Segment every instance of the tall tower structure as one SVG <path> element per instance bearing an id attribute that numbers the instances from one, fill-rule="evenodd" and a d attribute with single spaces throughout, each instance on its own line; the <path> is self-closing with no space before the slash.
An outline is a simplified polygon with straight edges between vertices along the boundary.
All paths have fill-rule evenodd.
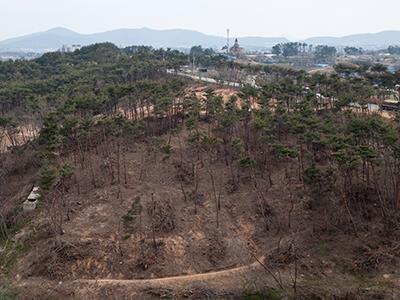
<path id="1" fill-rule="evenodd" d="M 229 54 L 230 46 L 230 29 L 227 29 L 227 54 Z"/>

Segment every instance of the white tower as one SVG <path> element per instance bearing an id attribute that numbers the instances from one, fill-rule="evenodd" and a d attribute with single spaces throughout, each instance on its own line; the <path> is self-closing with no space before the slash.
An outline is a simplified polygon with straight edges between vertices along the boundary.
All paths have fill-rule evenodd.
<path id="1" fill-rule="evenodd" d="M 229 54 L 230 48 L 230 29 L 227 29 L 227 54 Z"/>

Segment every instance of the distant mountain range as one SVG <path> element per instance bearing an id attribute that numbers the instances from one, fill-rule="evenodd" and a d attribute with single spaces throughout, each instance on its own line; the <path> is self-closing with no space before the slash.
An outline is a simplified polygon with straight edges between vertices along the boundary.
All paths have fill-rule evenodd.
<path id="1" fill-rule="evenodd" d="M 123 47 L 135 45 L 141 45 L 152 46 L 156 48 L 166 47 L 175 48 L 189 48 L 195 45 L 202 45 L 203 47 L 222 48 L 226 43 L 226 38 L 204 34 L 196 31 L 179 29 L 167 30 L 155 30 L 147 28 L 135 29 L 119 29 L 101 33 L 89 34 L 80 34 L 65 28 L 54 28 L 46 31 L 6 40 L 0 42 L 0 49 L 11 51 L 25 51 L 30 50 L 42 52 L 48 50 L 58 49 L 65 45 L 70 45 L 74 44 L 87 45 L 102 42 L 111 42 L 118 46 Z M 279 43 L 289 41 L 284 38 L 245 37 L 240 39 L 242 46 L 248 48 L 267 48 Z"/>
<path id="2" fill-rule="evenodd" d="M 59 27 L 45 31 L 6 40 L 0 42 L 0 50 L 5 51 L 30 51 L 41 52 L 58 49 L 65 45 L 70 45 L 74 44 L 87 45 L 102 42 L 110 42 L 122 47 L 137 45 L 145 45 L 157 48 L 163 47 L 178 48 L 189 48 L 194 45 L 200 45 L 217 49 L 223 47 L 226 43 L 226 38 L 217 36 L 207 35 L 196 31 L 179 29 L 167 30 L 155 30 L 147 28 L 133 29 L 119 29 L 100 33 L 90 34 L 81 34 L 68 29 Z M 342 37 L 313 37 L 300 42 L 316 45 L 321 44 L 335 46 L 354 46 L 372 49 L 386 48 L 390 45 L 400 45 L 400 31 L 385 31 L 380 33 L 368 34 L 361 34 Z M 257 49 L 270 48 L 278 43 L 283 43 L 290 41 L 283 37 L 272 38 L 270 37 L 238 37 L 241 46 L 247 49 Z"/>
<path id="3" fill-rule="evenodd" d="M 342 37 L 315 37 L 309 38 L 303 41 L 308 44 L 318 45 L 339 46 L 349 46 L 362 47 L 366 49 L 373 49 L 386 48 L 391 45 L 400 45 L 400 31 L 382 31 L 384 32 L 375 33 L 355 34 Z"/>

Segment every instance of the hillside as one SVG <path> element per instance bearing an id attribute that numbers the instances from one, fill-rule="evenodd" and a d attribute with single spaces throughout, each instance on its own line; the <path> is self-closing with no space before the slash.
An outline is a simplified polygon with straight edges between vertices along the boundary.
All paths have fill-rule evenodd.
<path id="1" fill-rule="evenodd" d="M 287 67 L 248 65 L 227 61 L 225 57 L 208 51 L 200 52 L 202 60 L 212 67 L 220 84 L 183 77 L 176 71 L 191 58 L 178 51 L 136 47 L 121 49 L 109 43 L 86 46 L 72 53 L 48 53 L 35 60 L 0 62 L 0 142 L 6 141 L 6 147 L 0 150 L 0 299 L 312 299 L 353 300 L 399 299 L 400 295 L 400 125 L 397 113 L 368 110 L 370 103 L 382 104 L 400 77 L 374 65 L 336 65 L 333 73 L 309 73 Z M 228 85 L 250 75 L 257 85 Z"/>

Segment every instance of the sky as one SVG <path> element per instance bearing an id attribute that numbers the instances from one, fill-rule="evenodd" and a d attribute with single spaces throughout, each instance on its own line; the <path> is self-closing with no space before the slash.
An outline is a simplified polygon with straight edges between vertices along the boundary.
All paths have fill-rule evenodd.
<path id="1" fill-rule="evenodd" d="M 301 39 L 313 36 L 340 36 L 357 33 L 376 32 L 387 30 L 400 30 L 400 0 L 246 0 L 240 1 L 232 0 L 78 0 L 0 0 L 0 40 L 40 31 L 44 31 L 54 27 L 65 27 L 81 33 L 90 33 L 106 31 L 119 28 L 136 28 L 147 27 L 157 29 L 170 29 L 174 28 L 191 29 L 210 34 L 224 36 L 227 28 L 231 30 L 232 36 L 270 36 L 275 37 L 282 36 L 292 39 Z"/>

